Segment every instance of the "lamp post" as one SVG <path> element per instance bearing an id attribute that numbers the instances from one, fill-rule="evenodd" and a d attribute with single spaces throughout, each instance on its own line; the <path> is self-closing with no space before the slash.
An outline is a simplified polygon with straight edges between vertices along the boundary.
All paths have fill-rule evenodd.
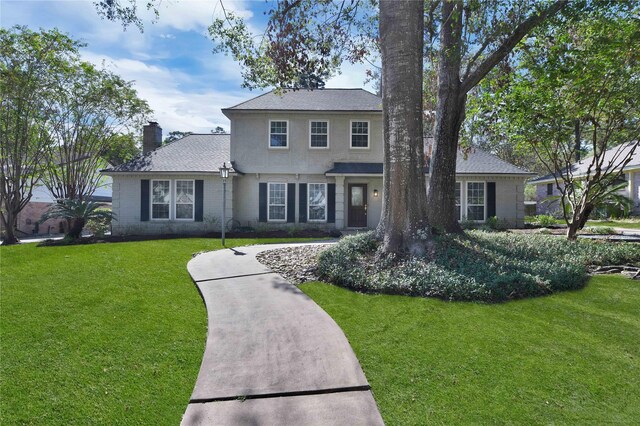
<path id="1" fill-rule="evenodd" d="M 222 214 L 221 238 L 223 248 L 225 245 L 225 238 L 226 216 L 226 183 L 229 176 L 230 167 L 227 167 L 224 161 L 222 166 L 219 170 L 220 176 L 222 180 L 223 186 Z"/>

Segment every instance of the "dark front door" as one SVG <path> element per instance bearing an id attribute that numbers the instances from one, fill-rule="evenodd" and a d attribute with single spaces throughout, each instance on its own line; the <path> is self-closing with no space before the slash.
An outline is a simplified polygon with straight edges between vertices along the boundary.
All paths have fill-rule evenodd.
<path id="1" fill-rule="evenodd" d="M 348 227 L 367 227 L 367 184 L 349 184 L 348 215 Z"/>

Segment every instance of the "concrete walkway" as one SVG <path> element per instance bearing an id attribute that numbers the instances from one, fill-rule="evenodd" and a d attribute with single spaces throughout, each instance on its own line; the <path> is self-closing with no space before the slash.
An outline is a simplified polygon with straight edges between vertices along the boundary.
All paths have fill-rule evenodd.
<path id="1" fill-rule="evenodd" d="M 363 372 L 342 330 L 319 306 L 297 288 L 256 260 L 255 255 L 262 251 L 292 246 L 282 244 L 240 247 L 201 254 L 189 262 L 187 268 L 203 297 L 208 313 L 208 337 L 199 375 L 182 423 L 188 425 L 378 425 L 383 423 Z"/>

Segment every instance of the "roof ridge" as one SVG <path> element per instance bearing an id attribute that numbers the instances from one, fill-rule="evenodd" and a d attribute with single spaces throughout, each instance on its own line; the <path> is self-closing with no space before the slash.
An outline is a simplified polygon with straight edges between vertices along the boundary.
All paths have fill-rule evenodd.
<path id="1" fill-rule="evenodd" d="M 209 136 L 225 136 L 225 135 L 229 136 L 230 134 L 230 132 L 226 132 L 222 133 L 191 133 L 188 135 L 187 135 L 180 139 L 183 139 L 189 136 L 202 136 L 200 135 Z"/>

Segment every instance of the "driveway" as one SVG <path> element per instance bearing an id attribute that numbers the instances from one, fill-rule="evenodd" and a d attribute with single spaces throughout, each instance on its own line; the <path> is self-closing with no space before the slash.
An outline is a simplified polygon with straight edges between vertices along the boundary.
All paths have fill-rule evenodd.
<path id="1" fill-rule="evenodd" d="M 379 425 L 383 423 L 360 365 L 342 331 L 329 315 L 297 288 L 256 260 L 255 255 L 262 251 L 292 246 L 280 244 L 240 247 L 201 254 L 190 261 L 187 267 L 205 302 L 208 314 L 208 336 L 200 372 L 189 404 L 183 419 L 183 424 L 248 425 Z"/>

